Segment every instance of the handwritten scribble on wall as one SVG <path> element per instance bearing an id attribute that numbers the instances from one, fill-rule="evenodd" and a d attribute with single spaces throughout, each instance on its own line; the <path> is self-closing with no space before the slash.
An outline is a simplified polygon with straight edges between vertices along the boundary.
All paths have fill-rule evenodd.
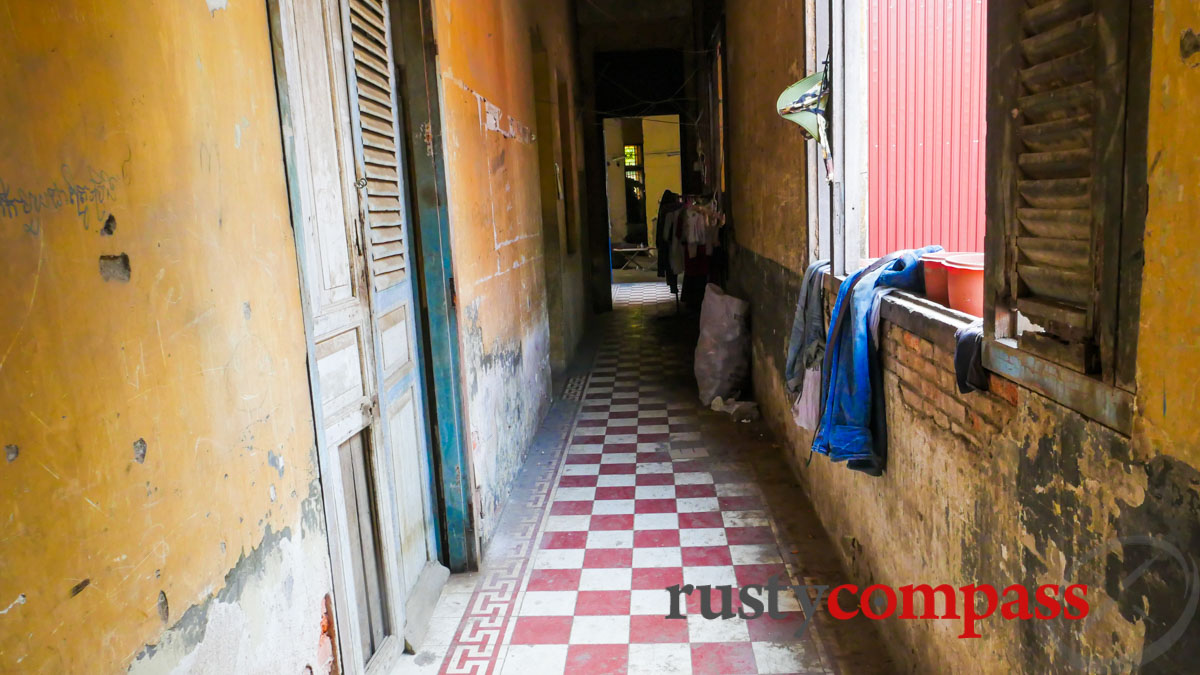
<path id="1" fill-rule="evenodd" d="M 85 230 L 91 228 L 92 224 L 102 225 L 108 216 L 107 209 L 101 208 L 117 199 L 118 178 L 104 170 L 99 170 L 89 167 L 83 171 L 85 177 L 75 178 L 70 167 L 65 164 L 60 167 L 60 177 L 49 184 L 30 189 L 25 187 L 11 187 L 6 180 L 0 177 L 0 219 L 21 222 L 30 234 L 39 234 L 41 217 L 68 208 L 74 208 Z"/>

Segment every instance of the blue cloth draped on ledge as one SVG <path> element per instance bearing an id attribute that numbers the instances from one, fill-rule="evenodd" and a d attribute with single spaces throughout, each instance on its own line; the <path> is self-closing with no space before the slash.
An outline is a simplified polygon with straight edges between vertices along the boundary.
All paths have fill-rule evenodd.
<path id="1" fill-rule="evenodd" d="M 842 283 L 832 312 L 822 376 L 822 407 L 819 425 L 812 446 L 813 452 L 829 456 L 834 461 L 847 461 L 848 468 L 879 476 L 886 464 L 886 437 L 882 401 L 882 378 L 879 368 L 877 350 L 871 336 L 869 316 L 877 295 L 890 289 L 924 292 L 924 282 L 918 262 L 923 255 L 942 250 L 941 246 L 930 246 L 920 249 L 894 252 L 851 275 Z"/>

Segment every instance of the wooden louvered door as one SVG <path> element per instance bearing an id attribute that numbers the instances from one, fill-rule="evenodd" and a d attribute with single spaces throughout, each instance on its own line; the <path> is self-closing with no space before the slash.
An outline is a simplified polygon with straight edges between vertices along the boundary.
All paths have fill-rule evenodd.
<path id="1" fill-rule="evenodd" d="M 405 191 L 396 123 L 385 5 L 367 0 L 297 0 L 270 5 L 279 18 L 273 34 L 290 194 L 311 355 L 310 380 L 318 429 L 323 501 L 328 526 L 341 672 L 389 672 L 406 643 L 418 645 L 448 572 L 435 561 L 437 523 L 432 488 L 416 311 L 410 275 Z"/>
<path id="2" fill-rule="evenodd" d="M 1020 347 L 1082 372 L 1099 374 L 1102 364 L 1111 363 L 1115 317 L 1116 269 L 1123 201 L 1125 96 L 1127 67 L 1129 0 L 1031 0 L 1013 9 L 1019 13 L 1020 62 L 1016 106 L 1012 110 L 1011 161 L 1015 161 L 1012 217 L 1007 224 L 1006 269 L 1009 304 L 1035 327 L 1019 332 Z"/>
<path id="3" fill-rule="evenodd" d="M 300 266 L 310 354 L 310 380 L 318 432 L 318 448 L 335 600 L 340 662 L 345 673 L 362 672 L 368 662 L 379 662 L 381 654 L 398 654 L 402 648 L 396 634 L 398 596 L 388 589 L 397 575 L 397 548 L 388 532 L 395 528 L 386 497 L 393 490 L 378 402 L 379 383 L 375 333 L 355 185 L 349 91 L 346 79 L 341 9 L 336 1 L 305 0 L 278 4 L 279 24 L 274 36 L 292 214 Z"/>
<path id="4" fill-rule="evenodd" d="M 407 248 L 397 123 L 394 95 L 393 63 L 388 35 L 387 4 L 379 0 L 350 0 L 347 46 L 352 56 L 352 78 L 357 98 L 355 111 L 358 176 L 369 241 L 367 254 L 374 289 L 380 292 L 407 280 Z"/>
<path id="5" fill-rule="evenodd" d="M 355 177 L 370 290 L 383 432 L 394 492 L 390 495 L 395 518 L 399 548 L 397 594 L 405 598 L 403 635 L 412 646 L 419 642 L 448 571 L 436 561 L 438 525 L 432 479 L 430 442 L 423 385 L 424 368 L 419 367 L 422 349 L 417 332 L 419 321 L 412 270 L 407 187 L 404 170 L 404 138 L 400 133 L 399 106 L 388 3 L 384 0 L 343 0 L 344 41 L 353 136 Z"/>

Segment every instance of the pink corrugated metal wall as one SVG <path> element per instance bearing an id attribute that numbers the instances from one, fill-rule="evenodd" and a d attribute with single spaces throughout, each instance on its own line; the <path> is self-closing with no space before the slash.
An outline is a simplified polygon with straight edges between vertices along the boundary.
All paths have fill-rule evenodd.
<path id="1" fill-rule="evenodd" d="M 869 250 L 872 258 L 897 249 L 939 244 L 952 251 L 982 252 L 984 239 L 985 29 L 986 0 L 872 0 L 870 9 Z"/>

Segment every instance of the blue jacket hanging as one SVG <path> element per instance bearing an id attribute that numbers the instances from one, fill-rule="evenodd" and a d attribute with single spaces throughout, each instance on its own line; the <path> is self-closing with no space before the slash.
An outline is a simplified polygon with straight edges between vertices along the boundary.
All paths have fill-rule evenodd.
<path id="1" fill-rule="evenodd" d="M 923 280 L 918 262 L 923 254 L 942 250 L 939 245 L 919 249 L 894 252 L 852 275 L 842 283 L 832 313 L 822 377 L 822 412 L 811 450 L 837 461 L 847 461 L 850 468 L 876 475 L 882 474 L 886 453 L 886 434 L 882 427 L 883 413 L 881 402 L 882 386 L 876 350 L 870 335 L 869 314 L 876 294 L 887 288 L 923 291 Z"/>

